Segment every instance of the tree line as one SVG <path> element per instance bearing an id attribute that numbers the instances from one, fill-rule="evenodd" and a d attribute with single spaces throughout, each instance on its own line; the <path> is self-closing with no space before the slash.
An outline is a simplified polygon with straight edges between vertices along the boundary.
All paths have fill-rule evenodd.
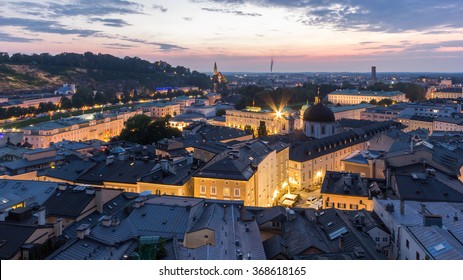
<path id="1" fill-rule="evenodd" d="M 60 74 L 68 67 L 89 69 L 88 73 L 90 77 L 97 81 L 118 80 L 136 80 L 141 84 L 151 89 L 157 87 L 169 85 L 174 86 L 180 86 L 191 85 L 196 86 L 202 89 L 212 89 L 212 84 L 211 79 L 206 75 L 182 66 L 178 66 L 174 67 L 163 61 L 157 61 L 153 63 L 138 57 L 131 57 L 127 56 L 123 58 L 116 57 L 108 54 L 86 52 L 82 54 L 66 52 L 54 55 L 48 53 L 34 54 L 27 54 L 17 53 L 10 55 L 6 52 L 0 52 L 0 63 L 38 65 L 36 66 L 53 74 Z"/>

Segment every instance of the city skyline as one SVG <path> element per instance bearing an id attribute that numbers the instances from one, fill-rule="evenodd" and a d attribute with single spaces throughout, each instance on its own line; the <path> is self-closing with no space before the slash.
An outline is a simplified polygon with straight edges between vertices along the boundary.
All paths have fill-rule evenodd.
<path id="1" fill-rule="evenodd" d="M 268 72 L 273 58 L 273 72 L 368 72 L 372 65 L 377 66 L 378 72 L 462 72 L 460 66 L 463 61 L 463 21 L 461 14 L 463 7 L 455 1 L 401 1 L 393 6 L 383 1 L 373 3 L 355 0 L 347 1 L 300 0 L 296 1 L 264 0 L 197 0 L 157 1 L 133 0 L 99 1 L 80 0 L 60 2 L 48 1 L 4 1 L 0 9 L 3 15 L 0 19 L 0 52 L 40 53 L 83 52 L 107 53 L 121 57 L 135 56 L 152 61 L 162 60 L 174 65 L 182 65 L 198 71 L 211 71 L 214 60 L 222 72 Z"/>

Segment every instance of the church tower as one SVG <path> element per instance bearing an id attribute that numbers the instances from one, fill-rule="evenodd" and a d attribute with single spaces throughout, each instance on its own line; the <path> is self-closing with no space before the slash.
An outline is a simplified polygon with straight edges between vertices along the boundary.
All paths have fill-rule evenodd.
<path id="1" fill-rule="evenodd" d="M 216 61 L 215 63 L 214 61 L 214 65 L 213 74 L 214 76 L 218 74 L 217 67 Z"/>

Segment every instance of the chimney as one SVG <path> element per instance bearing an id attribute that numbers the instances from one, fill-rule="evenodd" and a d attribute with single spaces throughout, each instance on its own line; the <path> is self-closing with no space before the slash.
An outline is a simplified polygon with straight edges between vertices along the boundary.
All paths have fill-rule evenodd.
<path id="1" fill-rule="evenodd" d="M 62 235 L 63 227 L 63 218 L 58 218 L 54 224 L 54 229 L 55 237 L 58 237 Z"/>
<path id="2" fill-rule="evenodd" d="M 410 152 L 413 153 L 414 151 L 414 142 L 412 138 L 410 138 Z"/>
<path id="3" fill-rule="evenodd" d="M 118 226 L 120 223 L 120 219 L 116 218 L 118 217 L 113 217 L 115 218 L 112 218 L 111 222 L 111 226 Z"/>
<path id="4" fill-rule="evenodd" d="M 339 249 L 341 252 L 344 251 L 344 242 L 345 244 L 344 240 L 344 236 L 342 235 L 341 235 L 338 240 Z"/>
<path id="5" fill-rule="evenodd" d="M 400 202 L 400 215 L 404 215 L 405 213 L 405 203 L 403 199 L 401 199 Z"/>
<path id="6" fill-rule="evenodd" d="M 102 221 L 102 225 L 106 227 L 110 227 L 112 223 L 112 221 L 111 216 L 104 216 Z"/>
<path id="7" fill-rule="evenodd" d="M 193 163 L 193 153 L 189 153 L 187 157 L 187 164 L 189 164 L 189 165 Z"/>
<path id="8" fill-rule="evenodd" d="M 88 224 L 81 224 L 76 230 L 78 240 L 79 239 L 83 239 L 90 234 L 90 225 Z"/>
<path id="9" fill-rule="evenodd" d="M 96 209 L 99 213 L 103 213 L 103 197 L 102 190 L 100 189 L 96 190 L 95 191 L 95 197 Z"/>
<path id="10" fill-rule="evenodd" d="M 390 189 L 391 187 L 391 171 L 388 167 L 386 170 L 386 185 L 387 189 Z"/>
<path id="11" fill-rule="evenodd" d="M 136 199 L 134 204 L 134 208 L 140 208 L 144 205 L 145 201 L 145 198 L 143 197 L 139 197 L 137 198 Z"/>
<path id="12" fill-rule="evenodd" d="M 385 210 L 390 213 L 394 212 L 394 205 L 392 203 L 388 203 L 387 205 L 386 203 Z"/>
<path id="13" fill-rule="evenodd" d="M 38 213 L 38 225 L 41 226 L 45 225 L 46 223 L 46 208 L 43 206 L 39 208 Z"/>
<path id="14" fill-rule="evenodd" d="M 114 162 L 115 157 L 113 156 L 115 155 L 111 155 L 107 157 L 106 160 L 106 166 L 107 166 Z"/>

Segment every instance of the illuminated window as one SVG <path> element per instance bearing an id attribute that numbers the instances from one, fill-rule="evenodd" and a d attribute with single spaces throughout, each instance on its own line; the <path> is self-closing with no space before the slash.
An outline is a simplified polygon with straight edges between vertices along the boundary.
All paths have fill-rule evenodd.
<path id="1" fill-rule="evenodd" d="M 225 197 L 229 197 L 230 195 L 230 188 L 224 188 L 223 192 L 223 196 Z"/>

